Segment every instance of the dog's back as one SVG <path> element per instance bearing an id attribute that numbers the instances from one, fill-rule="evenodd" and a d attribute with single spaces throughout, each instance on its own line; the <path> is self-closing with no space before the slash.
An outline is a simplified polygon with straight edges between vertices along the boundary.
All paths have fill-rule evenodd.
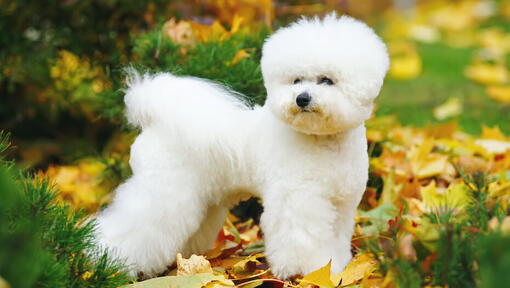
<path id="1" fill-rule="evenodd" d="M 235 94 L 219 84 L 203 79 L 192 77 L 182 77 L 173 75 L 169 73 L 160 73 L 152 75 L 142 75 L 132 72 L 128 78 L 128 88 L 125 95 L 126 113 L 129 124 L 143 129 L 155 125 L 162 125 L 170 129 L 178 127 L 198 128 L 203 134 L 211 130 L 215 131 L 226 128 L 221 126 L 230 126 L 234 118 L 242 111 L 250 108 L 242 101 L 240 95 Z"/>

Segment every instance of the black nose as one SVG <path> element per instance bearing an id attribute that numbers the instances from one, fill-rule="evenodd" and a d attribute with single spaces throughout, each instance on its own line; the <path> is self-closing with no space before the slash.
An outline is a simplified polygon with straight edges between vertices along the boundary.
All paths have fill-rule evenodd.
<path id="1" fill-rule="evenodd" d="M 311 96 L 306 92 L 302 92 L 304 93 L 299 94 L 296 99 L 296 103 L 299 107 L 303 108 L 309 105 L 311 101 Z"/>

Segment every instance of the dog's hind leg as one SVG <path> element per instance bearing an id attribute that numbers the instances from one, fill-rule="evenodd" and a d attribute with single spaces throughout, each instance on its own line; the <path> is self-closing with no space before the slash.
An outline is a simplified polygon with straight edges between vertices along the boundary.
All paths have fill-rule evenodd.
<path id="1" fill-rule="evenodd" d="M 207 213 L 195 234 L 191 236 L 185 248 L 180 252 L 186 257 L 192 254 L 202 255 L 210 249 L 214 243 L 225 221 L 226 217 L 227 210 L 225 207 L 217 206 L 210 206 L 207 211 Z"/>
<path id="2" fill-rule="evenodd" d="M 98 244 L 102 247 L 111 249 L 113 253 L 127 261 L 132 276 L 139 272 L 150 275 L 154 275 L 161 272 L 174 263 L 176 254 L 190 247 L 188 243 L 191 237 L 196 234 L 207 215 L 207 207 L 199 193 L 201 189 L 193 185 L 197 184 L 183 174 L 178 177 L 171 177 L 151 171 L 147 173 L 137 174 L 118 187 L 114 201 L 98 217 Z M 205 245 L 206 239 L 200 241 L 200 244 Z"/>

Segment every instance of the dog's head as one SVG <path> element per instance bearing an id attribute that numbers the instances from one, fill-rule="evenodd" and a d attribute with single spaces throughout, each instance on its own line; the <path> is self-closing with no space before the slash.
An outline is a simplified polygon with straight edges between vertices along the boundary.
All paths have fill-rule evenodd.
<path id="1" fill-rule="evenodd" d="M 374 99 L 378 95 L 389 66 L 389 59 L 386 47 L 380 38 L 365 24 L 347 16 L 338 18 L 334 13 L 322 19 L 303 19 L 279 30 L 267 39 L 263 47 L 261 67 L 268 95 L 267 104 L 277 117 L 298 131 L 309 134 L 335 134 L 357 127 L 370 117 Z"/>

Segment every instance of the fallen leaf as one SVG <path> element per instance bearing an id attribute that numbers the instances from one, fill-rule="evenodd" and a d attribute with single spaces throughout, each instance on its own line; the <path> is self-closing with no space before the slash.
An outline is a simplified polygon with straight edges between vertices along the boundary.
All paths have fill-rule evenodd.
<path id="1" fill-rule="evenodd" d="M 430 210 L 436 209 L 443 206 L 462 208 L 466 206 L 470 200 L 469 188 L 465 183 L 450 184 L 445 191 L 439 192 L 436 186 L 436 181 L 432 180 L 428 185 L 421 188 L 421 195 L 424 203 L 426 207 Z"/>
<path id="2" fill-rule="evenodd" d="M 487 153 L 492 154 L 500 154 L 504 153 L 508 150 L 510 149 L 510 142 L 490 139 L 478 139 L 473 142 L 477 145 L 481 146 Z"/>
<path id="3" fill-rule="evenodd" d="M 394 214 L 398 211 L 395 206 L 391 203 L 385 203 L 369 211 L 365 211 L 361 210 L 358 211 L 357 223 L 363 223 L 362 228 L 362 234 L 368 236 L 372 235 L 376 235 L 382 230 L 387 228 L 386 223 L 396 215 Z"/>
<path id="4" fill-rule="evenodd" d="M 201 273 L 203 274 L 198 274 L 182 276 L 170 276 L 155 278 L 135 283 L 130 285 L 122 286 L 122 288 L 200 288 L 205 286 L 211 283 L 216 283 L 220 284 L 224 287 L 235 287 L 235 285 L 232 281 L 227 279 L 222 275 L 214 275 L 211 273 Z"/>
<path id="5" fill-rule="evenodd" d="M 440 32 L 437 28 L 427 25 L 411 25 L 409 31 L 409 36 L 413 39 L 420 42 L 427 43 L 434 43 L 439 41 L 440 39 Z"/>
<path id="6" fill-rule="evenodd" d="M 256 258 L 264 257 L 264 255 L 262 254 L 254 254 L 256 255 L 251 255 L 247 257 L 244 258 L 233 265 L 234 268 L 246 269 L 247 264 L 251 262 L 256 264 L 260 264 L 261 262 Z"/>
<path id="7" fill-rule="evenodd" d="M 481 84 L 487 85 L 502 84 L 509 80 L 509 73 L 505 66 L 501 64 L 476 63 L 469 66 L 465 69 L 464 73 L 466 77 L 472 80 Z"/>
<path id="8" fill-rule="evenodd" d="M 177 276 L 181 276 L 198 274 L 203 273 L 212 273 L 213 271 L 211 267 L 210 262 L 203 256 L 198 256 L 194 254 L 188 259 L 184 259 L 181 253 L 176 254 L 177 270 Z"/>
<path id="9" fill-rule="evenodd" d="M 433 113 L 434 117 L 438 120 L 445 120 L 445 119 L 454 117 L 458 116 L 462 113 L 463 109 L 462 103 L 460 99 L 458 98 L 449 98 L 446 102 L 434 108 Z"/>
<path id="10" fill-rule="evenodd" d="M 250 57 L 250 55 L 247 51 L 247 49 L 241 49 L 237 51 L 232 60 L 226 63 L 227 66 L 234 66 L 239 63 L 242 59 L 245 59 Z"/>
<path id="11" fill-rule="evenodd" d="M 4 280 L 0 275 L 0 288 L 9 288 L 11 287 L 6 280 Z"/>
<path id="12" fill-rule="evenodd" d="M 405 42 L 398 42 L 394 43 L 388 43 L 388 50 L 391 58 L 390 67 L 388 74 L 392 78 L 400 80 L 407 80 L 415 78 L 421 74 L 422 68 L 422 62 L 417 51 L 415 46 L 413 44 Z"/>
<path id="13" fill-rule="evenodd" d="M 336 288 L 339 284 L 341 288 L 354 283 L 360 280 L 369 276 L 375 270 L 376 261 L 368 254 L 365 253 L 358 256 L 347 266 L 343 272 L 331 276 L 331 280 Z"/>
<path id="14" fill-rule="evenodd" d="M 490 98 L 491 98 L 499 102 L 507 104 L 510 103 L 510 85 L 504 85 L 506 86 L 500 85 L 492 85 L 494 86 L 489 86 L 486 88 L 486 92 Z"/>
<path id="15" fill-rule="evenodd" d="M 180 44 L 184 47 L 187 48 L 191 47 L 195 45 L 196 39 L 193 33 L 192 27 L 190 23 L 186 21 L 182 21 L 176 22 L 175 17 L 165 22 L 162 28 L 163 36 L 171 39 L 175 43 Z"/>
<path id="16" fill-rule="evenodd" d="M 496 140 L 505 141 L 506 139 L 505 135 L 502 133 L 499 127 L 500 126 L 495 125 L 494 127 L 488 127 L 482 124 L 482 133 L 481 138 L 484 139 L 491 139 Z"/>
<path id="17" fill-rule="evenodd" d="M 305 284 L 309 284 L 316 285 L 322 288 L 323 287 L 335 287 L 336 285 L 332 282 L 331 277 L 331 260 L 330 260 L 327 265 L 307 275 L 299 281 L 300 285 Z"/>
<path id="18" fill-rule="evenodd" d="M 417 228 L 415 232 L 416 237 L 425 248 L 430 251 L 433 252 L 437 251 L 438 247 L 438 242 L 440 238 L 440 234 L 438 229 L 435 225 L 431 223 L 429 219 L 425 217 L 426 218 L 421 218 Z"/>

